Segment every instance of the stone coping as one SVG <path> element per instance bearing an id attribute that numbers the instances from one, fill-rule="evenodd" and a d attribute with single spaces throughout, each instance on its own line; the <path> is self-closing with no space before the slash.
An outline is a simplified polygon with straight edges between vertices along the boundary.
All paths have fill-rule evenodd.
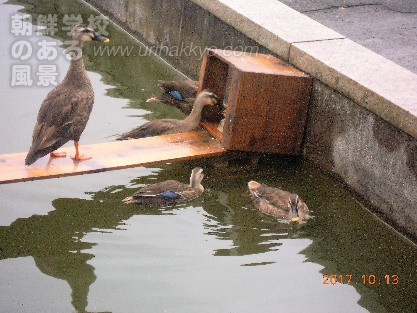
<path id="1" fill-rule="evenodd" d="M 326 84 L 410 135 L 417 139 L 417 75 L 360 45 L 276 0 L 190 0 L 192 1 L 287 61 Z"/>

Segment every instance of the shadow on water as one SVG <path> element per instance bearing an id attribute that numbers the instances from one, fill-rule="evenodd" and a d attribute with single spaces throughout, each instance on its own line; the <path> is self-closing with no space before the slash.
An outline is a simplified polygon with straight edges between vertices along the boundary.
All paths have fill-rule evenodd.
<path id="1" fill-rule="evenodd" d="M 361 295 L 360 305 L 373 312 L 381 311 L 381 305 L 389 312 L 413 312 L 416 307 L 415 301 L 417 294 L 417 250 L 389 230 L 358 204 L 353 197 L 334 182 L 306 164 L 284 159 L 261 159 L 258 166 L 225 166 L 224 158 L 215 158 L 210 160 L 178 163 L 163 166 L 163 170 L 156 174 L 135 179 L 129 185 L 140 186 L 168 179 L 188 180 L 189 169 L 196 165 L 203 166 L 206 174 L 205 185 L 207 190 L 203 196 L 187 204 L 187 209 L 202 206 L 208 218 L 204 226 L 206 236 L 214 236 L 219 240 L 229 240 L 233 243 L 230 248 L 212 251 L 213 256 L 237 256 L 258 254 L 279 249 L 281 238 L 310 238 L 313 243 L 301 253 L 307 257 L 307 261 L 323 265 L 322 274 L 352 274 L 354 280 L 352 284 Z M 117 228 L 134 215 L 147 215 L 176 214 L 176 207 L 168 208 L 143 207 L 124 204 L 120 201 L 134 191 L 124 186 L 110 186 L 102 190 L 90 193 L 92 200 L 59 198 L 52 203 L 55 210 L 44 216 L 35 216 L 17 220 L 8 227 L 0 227 L 0 259 L 32 256 L 40 270 L 47 275 L 67 281 L 72 288 L 72 303 L 77 312 L 85 312 L 90 287 L 95 280 L 94 267 L 87 263 L 95 256 L 87 252 L 96 244 L 82 241 L 85 234 Z M 312 209 L 314 217 L 301 227 L 280 223 L 273 219 L 259 214 L 252 206 L 246 187 L 247 177 L 287 188 L 301 194 Z M 387 274 L 399 275 L 400 285 L 364 285 L 360 283 L 362 274 L 374 274 L 381 279 Z M 255 263 L 248 266 L 262 266 L 264 263 Z"/>

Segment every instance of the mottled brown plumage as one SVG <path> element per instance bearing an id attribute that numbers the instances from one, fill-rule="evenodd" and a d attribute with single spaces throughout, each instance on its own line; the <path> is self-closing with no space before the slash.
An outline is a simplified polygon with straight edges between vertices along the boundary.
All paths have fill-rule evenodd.
<path id="1" fill-rule="evenodd" d="M 163 93 L 156 97 L 153 97 L 147 100 L 147 102 L 154 102 L 159 101 L 163 103 L 177 108 L 187 115 L 192 111 L 193 105 L 195 101 L 196 96 L 198 87 L 198 82 L 190 80 L 180 81 L 165 81 L 159 80 L 158 85 L 163 91 Z"/>
<path id="2" fill-rule="evenodd" d="M 122 201 L 126 203 L 147 204 L 152 204 L 163 205 L 179 203 L 194 199 L 204 192 L 204 187 L 200 184 L 204 176 L 202 169 L 197 167 L 192 170 L 190 180 L 190 184 L 185 184 L 174 180 L 170 180 L 148 186 L 140 189 L 130 197 L 126 198 Z"/>
<path id="3" fill-rule="evenodd" d="M 156 97 L 149 98 L 146 102 L 154 102 L 158 101 L 163 103 L 177 108 L 185 114 L 187 115 L 191 112 L 194 105 L 197 92 L 198 88 L 198 82 L 190 80 L 180 81 L 162 81 L 158 81 L 158 85 L 163 91 L 163 93 Z M 222 119 L 222 113 L 223 109 L 219 106 L 206 106 L 202 112 L 202 121 L 206 121 L 210 122 L 217 123 Z"/>
<path id="4" fill-rule="evenodd" d="M 204 90 L 197 97 L 190 115 L 185 118 L 184 120 L 168 119 L 155 120 L 144 124 L 118 137 L 117 140 L 123 140 L 156 136 L 164 134 L 169 134 L 180 133 L 194 130 L 198 128 L 201 120 L 201 116 L 204 106 L 213 106 L 218 103 L 217 97 L 214 93 Z"/>
<path id="5" fill-rule="evenodd" d="M 82 25 L 77 25 L 72 32 L 72 38 L 77 42 L 76 46 L 80 49 L 80 53 L 79 58 L 72 59 L 66 76 L 62 82 L 51 91 L 47 95 L 40 108 L 32 137 L 32 145 L 26 157 L 25 164 L 29 165 L 33 163 L 38 159 L 54 151 L 72 139 L 76 144 L 76 154 L 75 159 L 82 160 L 82 157 L 78 155 L 78 141 L 87 124 L 93 106 L 94 98 L 94 92 L 90 81 L 85 70 L 81 53 L 83 44 L 88 41 L 94 40 L 99 41 L 105 41 L 106 39 L 97 35 L 92 29 Z"/>
<path id="6" fill-rule="evenodd" d="M 303 220 L 307 218 L 309 214 L 309 210 L 304 201 L 300 199 L 298 195 L 276 188 L 265 185 L 254 181 L 249 181 L 248 187 L 251 194 L 251 198 L 256 208 L 263 213 L 277 218 L 290 220 L 293 221 Z"/>

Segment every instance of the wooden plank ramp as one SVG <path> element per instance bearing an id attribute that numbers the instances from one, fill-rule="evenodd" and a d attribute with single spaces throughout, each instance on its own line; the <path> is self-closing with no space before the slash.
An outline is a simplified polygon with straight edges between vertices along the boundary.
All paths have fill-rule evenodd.
<path id="1" fill-rule="evenodd" d="M 116 141 L 90 145 L 80 146 L 80 152 L 94 157 L 92 159 L 80 162 L 74 162 L 69 155 L 74 155 L 75 151 L 74 147 L 62 148 L 67 154 L 66 158 L 51 158 L 46 156 L 38 160 L 30 166 L 24 166 L 24 160 L 27 152 L 0 155 L 0 184 L 35 180 L 107 171 L 165 162 L 176 161 L 224 154 L 226 151 L 217 140 L 211 137 L 205 130 L 174 134 L 123 141 Z"/>

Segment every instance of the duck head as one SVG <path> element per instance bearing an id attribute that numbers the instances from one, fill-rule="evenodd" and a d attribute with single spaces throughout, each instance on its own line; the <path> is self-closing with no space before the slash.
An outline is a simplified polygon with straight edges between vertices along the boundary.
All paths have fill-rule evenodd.
<path id="1" fill-rule="evenodd" d="M 196 99 L 196 103 L 202 103 L 204 106 L 207 105 L 211 106 L 220 105 L 218 96 L 213 92 L 212 92 L 209 90 L 203 90 L 197 95 Z"/>
<path id="2" fill-rule="evenodd" d="M 85 42 L 94 41 L 96 41 L 104 43 L 108 43 L 110 40 L 107 38 L 100 36 L 90 27 L 84 24 L 79 24 L 74 27 L 71 33 L 71 36 L 74 41 L 78 41 L 82 46 Z"/>
<path id="3" fill-rule="evenodd" d="M 261 186 L 262 185 L 258 182 L 254 181 L 250 181 L 249 183 L 248 181 L 248 187 L 251 192 L 255 190 Z"/>
<path id="4" fill-rule="evenodd" d="M 291 194 L 288 201 L 288 208 L 290 209 L 291 213 L 291 220 L 292 222 L 296 222 L 300 220 L 299 204 L 300 204 L 299 196 L 295 194 Z"/>

